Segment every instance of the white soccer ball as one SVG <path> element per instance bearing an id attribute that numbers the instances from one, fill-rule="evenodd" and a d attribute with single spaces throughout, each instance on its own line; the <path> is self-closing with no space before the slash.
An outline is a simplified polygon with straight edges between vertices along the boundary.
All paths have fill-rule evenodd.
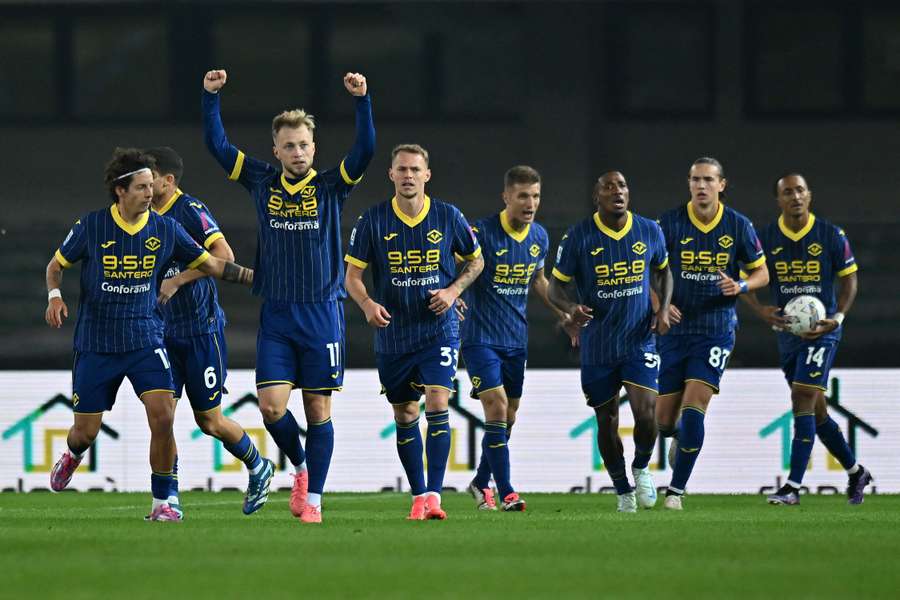
<path id="1" fill-rule="evenodd" d="M 803 295 L 792 298 L 786 305 L 783 310 L 783 314 L 788 322 L 786 328 L 787 331 L 796 335 L 804 334 L 809 332 L 816 328 L 816 323 L 821 320 L 826 318 L 826 311 L 824 305 L 818 298 L 808 295 Z"/>

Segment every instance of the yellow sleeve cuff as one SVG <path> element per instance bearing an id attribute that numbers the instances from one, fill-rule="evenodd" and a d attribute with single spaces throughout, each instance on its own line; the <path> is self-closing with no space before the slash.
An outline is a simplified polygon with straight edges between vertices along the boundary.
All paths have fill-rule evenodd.
<path id="1" fill-rule="evenodd" d="M 669 262 L 669 260 L 667 256 L 666 258 L 661 264 L 656 267 L 657 270 L 663 270 L 668 266 Z"/>
<path id="2" fill-rule="evenodd" d="M 204 247 L 208 250 L 212 245 L 216 241 L 220 239 L 224 239 L 224 235 L 220 232 L 216 232 L 207 238 L 204 243 Z"/>
<path id="3" fill-rule="evenodd" d="M 761 256 L 760 258 L 750 263 L 745 264 L 744 267 L 749 270 L 755 269 L 765 264 L 766 260 L 765 256 Z"/>
<path id="4" fill-rule="evenodd" d="M 236 159 L 235 164 L 231 172 L 228 177 L 229 180 L 236 181 L 240 176 L 244 161 L 245 155 L 242 151 L 238 151 L 238 154 Z"/>
<path id="5" fill-rule="evenodd" d="M 362 180 L 364 175 L 360 175 L 360 177 L 355 180 L 351 178 L 346 170 L 345 166 L 345 162 L 343 159 L 340 165 L 340 173 L 344 181 L 349 185 L 356 185 Z"/>
<path id="6" fill-rule="evenodd" d="M 352 256 L 348 254 L 344 258 L 345 261 L 361 269 L 366 269 L 369 264 Z"/>
<path id="7" fill-rule="evenodd" d="M 858 265 L 855 263 L 842 270 L 837 273 L 838 277 L 844 277 L 856 272 L 858 269 Z"/>
<path id="8" fill-rule="evenodd" d="M 464 259 L 468 261 L 471 261 L 477 258 L 481 255 L 482 251 L 481 247 L 479 246 L 474 252 L 468 255 L 464 255 L 463 258 Z"/>
<path id="9" fill-rule="evenodd" d="M 54 255 L 56 259 L 60 264 L 64 268 L 70 268 L 73 264 L 67 260 L 61 253 L 58 249 Z"/>
<path id="10" fill-rule="evenodd" d="M 552 271 L 552 275 L 561 281 L 567 283 L 571 281 L 573 277 L 564 274 L 554 267 Z"/>
<path id="11" fill-rule="evenodd" d="M 187 265 L 187 269 L 194 269 L 201 264 L 205 263 L 211 256 L 208 252 L 204 251 L 199 257 Z"/>

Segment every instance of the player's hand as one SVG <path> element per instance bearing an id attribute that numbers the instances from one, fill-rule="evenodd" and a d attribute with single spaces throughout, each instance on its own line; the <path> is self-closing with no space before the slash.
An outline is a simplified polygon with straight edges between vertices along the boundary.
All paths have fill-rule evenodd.
<path id="1" fill-rule="evenodd" d="M 573 323 L 579 327 L 586 327 L 589 322 L 593 319 L 592 310 L 590 307 L 584 305 L 577 304 L 573 308 L 569 316 Z"/>
<path id="2" fill-rule="evenodd" d="M 63 322 L 63 317 L 68 318 L 68 310 L 64 301 L 60 298 L 53 298 L 48 301 L 48 306 L 45 313 L 45 320 L 49 326 L 56 328 L 60 328 Z"/>
<path id="3" fill-rule="evenodd" d="M 203 86 L 206 91 L 212 93 L 216 93 L 225 85 L 227 78 L 227 74 L 225 70 L 210 70 L 204 75 Z"/>
<path id="4" fill-rule="evenodd" d="M 716 283 L 724 296 L 738 296 L 741 292 L 741 288 L 738 282 L 731 278 L 723 271 L 719 269 L 720 280 Z"/>
<path id="5" fill-rule="evenodd" d="M 579 343 L 581 330 L 581 326 L 577 325 L 568 314 L 564 313 L 563 314 L 558 323 L 558 327 L 569 337 L 571 347 L 575 348 L 579 347 Z"/>
<path id="6" fill-rule="evenodd" d="M 669 316 L 670 324 L 673 325 L 679 324 L 682 320 L 682 314 L 679 309 L 675 305 L 670 303 L 669 308 Z"/>
<path id="7" fill-rule="evenodd" d="M 367 84 L 365 76 L 359 73 L 353 73 L 347 72 L 344 77 L 343 80 L 345 87 L 350 94 L 354 96 L 365 96 L 367 92 Z"/>
<path id="8" fill-rule="evenodd" d="M 788 320 L 782 313 L 781 309 L 776 306 L 767 305 L 765 306 L 761 306 L 758 313 L 763 320 L 771 326 L 774 331 L 785 331 L 788 324 Z"/>
<path id="9" fill-rule="evenodd" d="M 369 298 L 362 306 L 368 324 L 374 327 L 382 328 L 387 327 L 390 323 L 391 316 L 384 306 L 381 305 Z"/>
<path id="10" fill-rule="evenodd" d="M 452 307 L 458 298 L 458 295 L 453 287 L 449 287 L 438 290 L 428 290 L 432 297 L 428 305 L 429 309 L 437 315 L 441 315 Z"/>
<path id="11" fill-rule="evenodd" d="M 159 305 L 165 305 L 177 292 L 180 288 L 180 284 L 174 276 L 173 278 L 164 279 L 160 286 L 160 290 L 157 301 Z"/>
<path id="12" fill-rule="evenodd" d="M 464 322 L 465 318 L 465 311 L 469 309 L 465 301 L 461 298 L 457 298 L 457 299 L 454 305 L 454 309 L 456 313 L 459 320 Z"/>
<path id="13" fill-rule="evenodd" d="M 822 336 L 835 330 L 840 325 L 835 319 L 822 319 L 817 322 L 815 328 L 809 332 L 800 335 L 798 336 L 806 340 L 814 340 L 819 338 Z"/>
<path id="14" fill-rule="evenodd" d="M 665 310 L 661 310 L 654 314 L 650 329 L 654 329 L 659 335 L 666 335 L 671 328 L 671 316 L 670 312 L 671 304 Z"/>

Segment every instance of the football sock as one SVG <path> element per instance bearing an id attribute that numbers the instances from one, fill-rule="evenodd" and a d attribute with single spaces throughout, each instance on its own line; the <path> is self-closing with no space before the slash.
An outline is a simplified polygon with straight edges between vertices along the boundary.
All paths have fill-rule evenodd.
<path id="1" fill-rule="evenodd" d="M 483 456 L 486 455 L 497 486 L 500 498 L 504 498 L 514 491 L 510 481 L 510 468 L 509 451 L 507 443 L 508 438 L 506 434 L 507 424 L 502 421 L 491 421 L 485 423 L 485 432 L 482 443 Z"/>
<path id="2" fill-rule="evenodd" d="M 787 484 L 796 489 L 800 487 L 803 477 L 808 465 L 815 438 L 815 417 L 813 412 L 799 414 L 794 416 L 794 432 L 791 449 L 790 466 L 790 471 Z"/>
<path id="3" fill-rule="evenodd" d="M 679 441 L 678 458 L 674 466 L 672 479 L 669 487 L 676 493 L 683 493 L 702 446 L 705 434 L 704 423 L 705 413 L 700 409 L 693 407 L 685 407 L 682 412 L 680 430 L 677 436 Z"/>
<path id="4" fill-rule="evenodd" d="M 164 473 L 152 472 L 151 477 L 151 490 L 154 499 L 159 500 L 163 503 L 167 502 L 172 488 L 174 475 L 172 472 Z"/>
<path id="5" fill-rule="evenodd" d="M 178 476 L 178 455 L 176 454 L 174 458 L 169 494 L 169 499 L 173 498 L 177 501 L 179 493 Z"/>
<path id="6" fill-rule="evenodd" d="M 480 460 L 477 468 L 475 478 L 472 480 L 479 489 L 483 489 L 489 486 L 491 474 L 491 469 L 486 451 L 485 436 L 482 439 L 482 451 Z M 511 426 L 507 424 L 506 433 L 507 444 L 511 436 Z"/>
<path id="7" fill-rule="evenodd" d="M 854 466 L 847 470 L 848 475 L 852 476 L 856 476 L 862 472 L 861 469 L 861 465 L 857 464 L 854 464 Z"/>
<path id="8" fill-rule="evenodd" d="M 247 434 L 244 432 L 240 440 L 236 444 L 223 443 L 224 448 L 231 454 L 243 462 L 251 473 L 257 473 L 262 463 L 259 453 Z"/>
<path id="9" fill-rule="evenodd" d="M 426 490 L 423 456 L 423 443 L 419 426 L 419 419 L 417 418 L 409 423 L 396 422 L 397 444 L 397 452 L 407 476 L 412 495 L 416 496 L 424 494 Z"/>
<path id="10" fill-rule="evenodd" d="M 427 439 L 425 445 L 425 451 L 427 459 L 427 491 L 441 493 L 445 472 L 451 446 L 451 431 L 449 423 L 449 410 L 426 412 L 427 428 Z"/>
<path id="11" fill-rule="evenodd" d="M 313 506 L 321 506 L 322 495 L 318 493 L 314 493 L 310 492 L 307 499 L 307 504 Z"/>
<path id="12" fill-rule="evenodd" d="M 828 450 L 840 463 L 845 470 L 849 471 L 856 466 L 856 458 L 852 450 L 849 446 L 838 425 L 829 415 L 824 421 L 816 425 L 816 434 Z"/>
<path id="13" fill-rule="evenodd" d="M 612 421 L 607 417 L 598 416 L 597 444 L 605 467 L 609 473 L 617 493 L 622 494 L 631 492 L 633 489 L 628 481 L 626 472 L 623 446 L 616 431 L 612 429 Z"/>
<path id="14" fill-rule="evenodd" d="M 309 474 L 309 492 L 322 495 L 334 448 L 334 429 L 331 417 L 321 422 L 309 424 L 307 433 L 306 457 Z"/>
<path id="15" fill-rule="evenodd" d="M 71 448 L 71 446 L 68 446 L 68 451 L 71 457 L 77 460 L 82 458 L 87 449 L 87 448 L 77 451 Z"/>
<path id="16" fill-rule="evenodd" d="M 642 447 L 635 443 L 635 454 L 631 466 L 635 469 L 643 469 L 647 467 L 654 451 L 654 447 L 652 444 L 648 447 Z"/>
<path id="17" fill-rule="evenodd" d="M 304 462 L 305 458 L 305 454 L 300 439 L 300 429 L 290 410 L 287 410 L 279 420 L 272 423 L 265 423 L 265 427 L 272 437 L 276 444 L 284 453 L 293 466 L 297 466 Z"/>

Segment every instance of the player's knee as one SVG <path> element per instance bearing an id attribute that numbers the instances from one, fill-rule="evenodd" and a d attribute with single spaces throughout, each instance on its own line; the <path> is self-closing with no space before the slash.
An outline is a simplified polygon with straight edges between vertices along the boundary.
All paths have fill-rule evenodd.
<path id="1" fill-rule="evenodd" d="M 195 414 L 195 420 L 198 426 L 205 435 L 220 438 L 223 433 L 224 417 L 220 414 L 216 415 L 208 414 Z"/>
<path id="2" fill-rule="evenodd" d="M 286 414 L 286 408 L 278 405 L 265 403 L 260 403 L 259 408 L 263 419 L 265 423 L 273 423 L 281 419 Z"/>
<path id="3" fill-rule="evenodd" d="M 818 394 L 818 390 L 806 387 L 794 386 L 791 394 L 793 410 L 795 413 L 800 412 L 808 412 L 816 408 L 816 401 Z"/>
<path id="4" fill-rule="evenodd" d="M 157 434 L 172 433 L 174 422 L 174 415 L 160 410 L 159 412 L 148 415 L 148 423 L 152 434 Z"/>

